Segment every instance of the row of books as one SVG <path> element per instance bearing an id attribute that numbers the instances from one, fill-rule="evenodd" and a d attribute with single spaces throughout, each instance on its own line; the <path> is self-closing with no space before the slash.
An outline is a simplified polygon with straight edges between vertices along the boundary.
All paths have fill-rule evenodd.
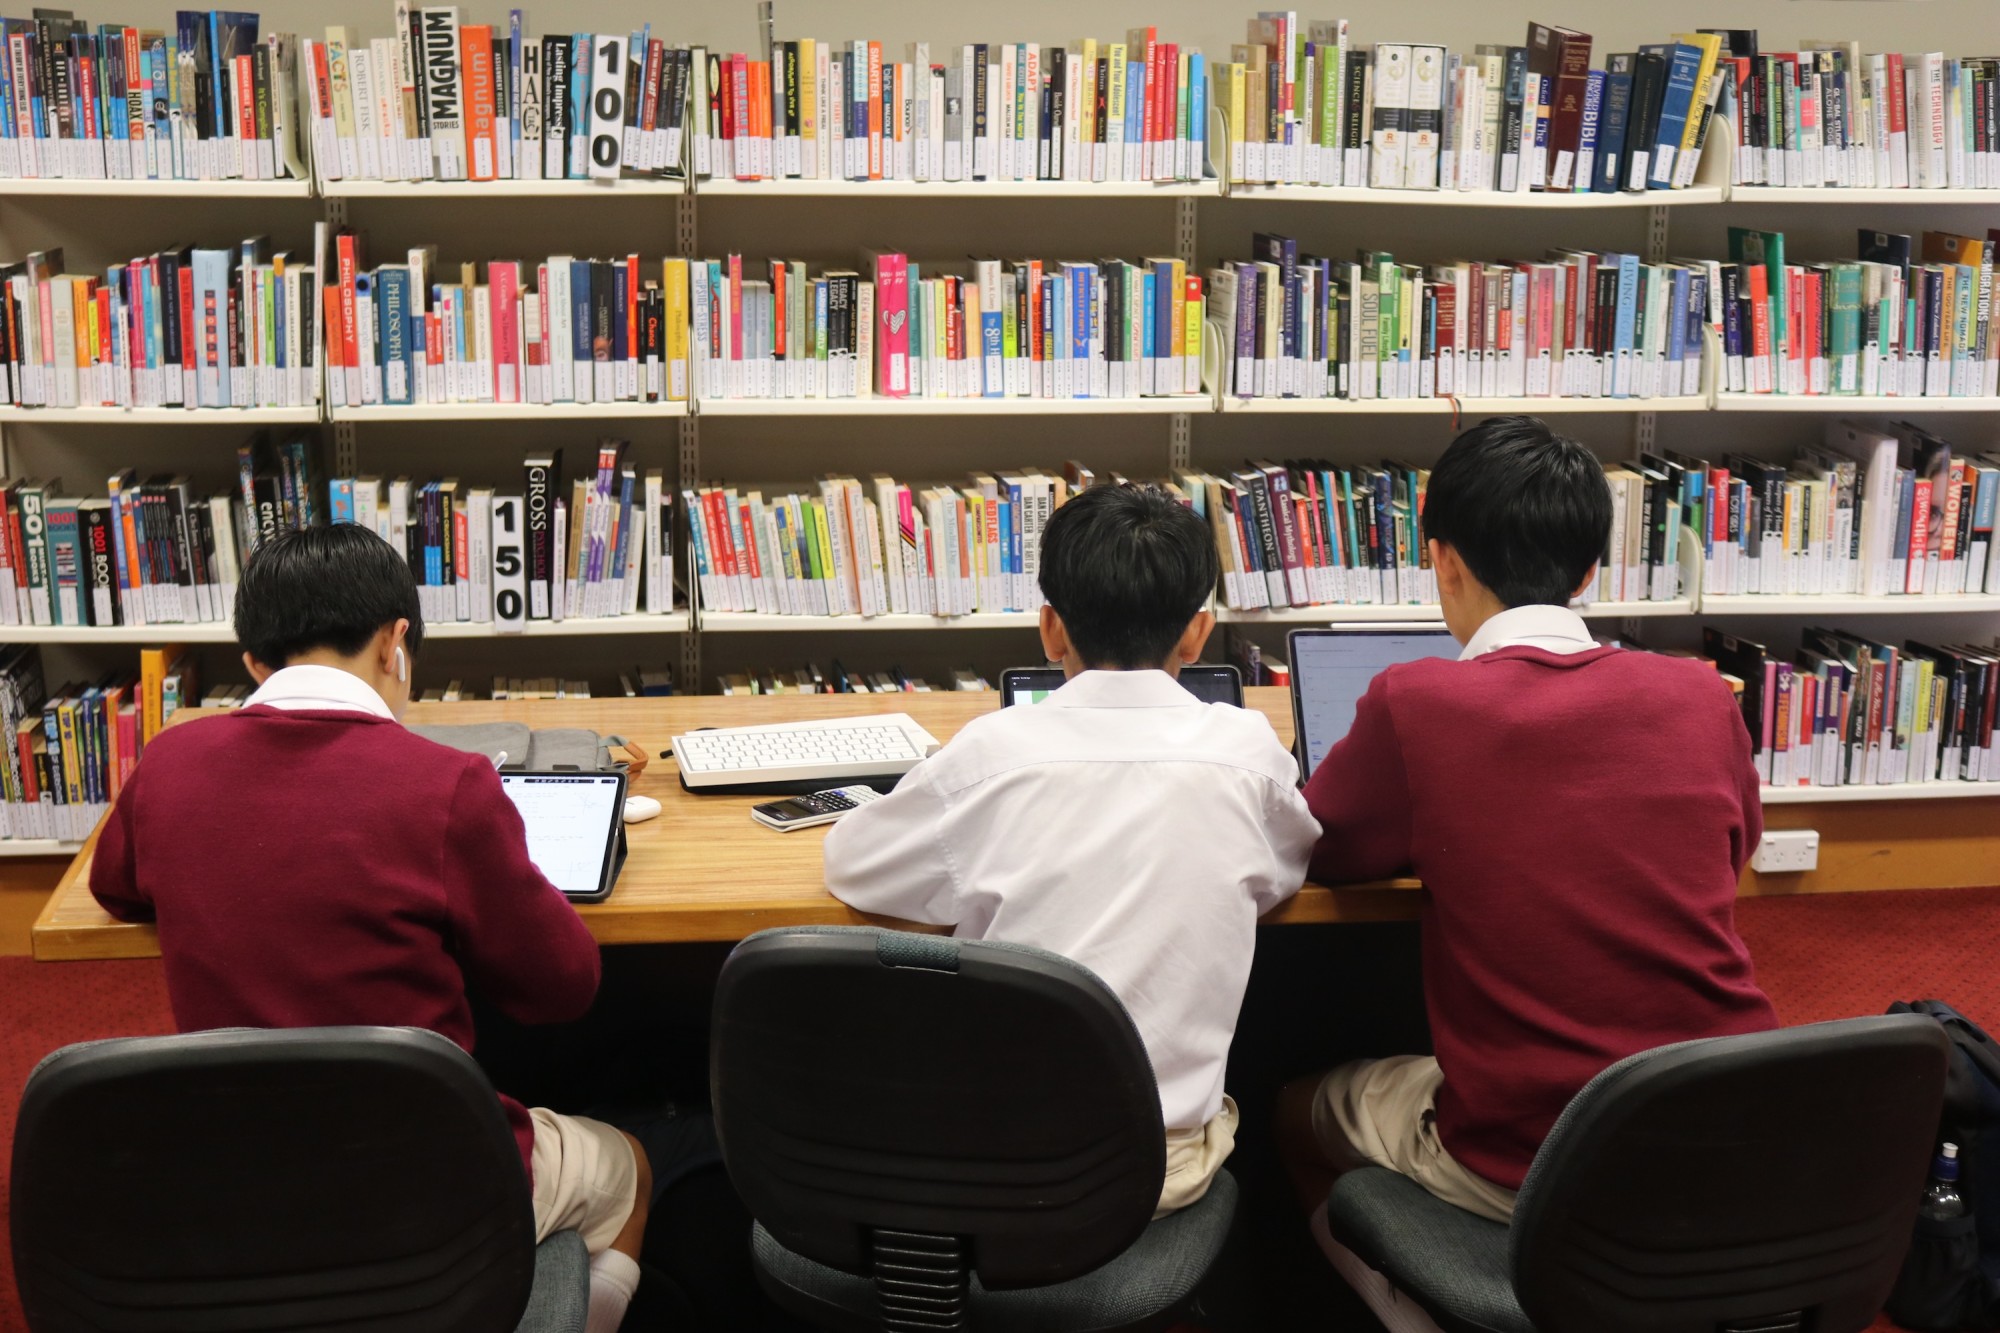
<path id="1" fill-rule="evenodd" d="M 118 796 L 148 742 L 181 706 L 191 706 L 201 695 L 195 658 L 181 645 L 142 649 L 138 674 L 117 670 L 93 683 L 69 682 L 53 693 L 46 691 L 39 651 L 29 646 L 0 647 L 0 825 L 0 838 L 79 841 L 87 837 Z"/>
<path id="2" fill-rule="evenodd" d="M 528 622 L 666 613 L 673 609 L 674 565 L 671 497 L 660 469 L 639 470 L 624 440 L 603 439 L 578 476 L 565 482 L 560 449 L 529 455 L 518 493 L 462 484 L 458 478 L 334 478 L 329 484 L 330 521 L 365 525 L 409 557 L 427 623 L 492 623 L 499 632 L 518 631 Z"/>
<path id="3" fill-rule="evenodd" d="M 716 678 L 718 694 L 736 696 L 798 694 L 964 692 L 991 691 L 991 683 L 972 668 L 954 669 L 949 679 L 935 683 L 893 665 L 882 671 L 853 670 L 843 665 L 839 659 L 832 659 L 824 672 L 816 662 L 791 669 L 778 668 L 720 674 Z"/>
<path id="4" fill-rule="evenodd" d="M 1363 251 L 1351 262 L 1303 255 L 1292 237 L 1257 233 L 1254 258 L 1210 271 L 1207 320 L 1226 352 L 1219 358 L 1225 393 L 1238 398 L 1410 398 L 1440 396 L 1653 398 L 1694 396 L 1703 393 L 1705 333 L 1719 265 L 1707 260 L 1644 264 L 1636 254 L 1555 250 L 1546 261 L 1401 264 L 1387 251 Z"/>
<path id="5" fill-rule="evenodd" d="M 324 39 L 306 39 L 307 115 L 315 164 L 321 180 L 615 179 L 625 173 L 682 176 L 689 107 L 702 108 L 717 89 L 714 60 L 701 48 L 676 47 L 650 36 L 650 25 L 628 34 L 529 34 L 520 9 L 509 10 L 506 25 L 462 23 L 457 6 L 418 7 L 397 3 L 393 37 L 356 40 L 343 25 L 326 27 Z"/>
<path id="6" fill-rule="evenodd" d="M 537 404 L 685 400 L 688 396 L 689 260 L 669 259 L 646 277 L 637 254 L 603 260 L 560 255 L 537 261 L 498 260 L 441 268 L 435 246 L 410 248 L 402 261 L 368 266 L 364 234 L 343 227 L 331 239 L 334 284 L 328 289 L 324 318 L 329 403 L 335 408 L 389 404 L 479 402 Z"/>
<path id="7" fill-rule="evenodd" d="M 90 24 L 63 10 L 36 9 L 29 19 L 0 19 L 6 50 L 0 62 L 0 179 L 149 180 L 306 179 L 308 174 L 296 133 L 297 39 L 289 34 L 260 34 L 259 14 L 233 11 L 176 11 L 172 29 L 141 28 L 115 23 Z"/>
<path id="8" fill-rule="evenodd" d="M 30 253 L 23 263 L 0 266 L 0 402 L 36 407 L 308 407 L 319 403 L 317 270 L 258 237 L 227 248 L 176 247 L 109 267 L 103 275 L 66 273 L 63 250 Z"/>
<path id="9" fill-rule="evenodd" d="M 865 485 L 855 477 L 828 476 L 812 487 L 787 491 L 715 486 L 684 490 L 699 594 L 706 610 L 804 616 L 904 614 L 955 616 L 978 612 L 1035 611 L 1043 604 L 1039 583 L 1040 537 L 1050 515 L 1074 491 L 1094 482 L 1092 471 L 1072 462 L 1059 472 L 974 473 L 964 483 L 927 485 L 876 474 Z"/>
<path id="10" fill-rule="evenodd" d="M 111 473 L 103 495 L 65 496 L 61 480 L 0 479 L 0 625 L 100 626 L 226 622 L 231 618 L 238 575 L 258 541 L 324 520 L 315 497 L 313 446 L 307 438 L 258 439 L 239 449 L 237 486 L 206 493 L 183 475 L 155 474 L 142 480 L 134 468 Z"/>
<path id="11" fill-rule="evenodd" d="M 1932 432 L 1904 422 L 1829 421 L 1820 445 L 1799 450 L 1789 463 L 1733 454 L 1711 461 L 1673 452 L 1655 459 L 1658 470 L 1671 477 L 1678 500 L 1704 550 L 1704 592 L 1715 594 L 1938 596 L 2000 591 L 2000 544 L 1994 541 L 1996 511 L 2000 511 L 2000 452 L 1969 457 Z"/>
<path id="12" fill-rule="evenodd" d="M 698 392 L 710 398 L 833 398 L 865 396 L 941 398 L 1130 398 L 1200 393 L 1202 385 L 1203 280 L 1178 259 L 1084 262 L 976 259 L 959 264 L 918 264 L 899 252 L 868 251 L 858 270 L 812 271 L 804 261 L 775 260 L 746 267 L 740 254 L 694 265 L 692 349 Z"/>
<path id="13" fill-rule="evenodd" d="M 2000 720 L 2000 645 L 1932 645 L 1911 640 L 1899 647 L 1836 629 L 1815 627 L 1804 630 L 1798 652 L 1788 661 L 1758 642 L 1705 627 L 1702 648 L 1738 693 L 1760 777 L 1772 787 L 1823 787 L 2000 780 L 2000 745 L 1996 745 L 1996 720 Z"/>
<path id="14" fill-rule="evenodd" d="M 1861 230 L 1857 259 L 1808 264 L 1788 263 L 1784 233 L 1730 228 L 1730 265 L 1722 271 L 1721 331 L 1725 391 L 1774 394 L 1928 397 L 1993 396 L 2000 391 L 2000 337 L 1995 336 L 1991 309 L 1998 228 L 1982 238 L 1926 231 L 1916 247 L 1908 234 Z"/>
<path id="15" fill-rule="evenodd" d="M 1295 11 L 1259 12 L 1228 62 L 1215 65 L 1213 99 L 1225 115 L 1227 176 L 1237 182 L 1423 190 L 1576 193 L 1683 189 L 1692 185 L 1713 121 L 1732 114 L 1737 86 L 1724 35 L 1705 30 L 1607 57 L 1603 69 L 1593 69 L 1590 33 L 1531 22 L 1523 45 L 1481 45 L 1468 54 L 1424 43 L 1353 44 L 1347 20 L 1301 23 Z"/>
<path id="16" fill-rule="evenodd" d="M 1759 52 L 1755 30 L 1727 33 L 1737 95 L 1733 184 L 1819 188 L 2000 189 L 2000 113 L 1993 104 L 1994 84 L 2000 81 L 2000 59 L 1944 54 L 1863 53 L 1858 42 L 1803 41 L 1797 51 Z"/>

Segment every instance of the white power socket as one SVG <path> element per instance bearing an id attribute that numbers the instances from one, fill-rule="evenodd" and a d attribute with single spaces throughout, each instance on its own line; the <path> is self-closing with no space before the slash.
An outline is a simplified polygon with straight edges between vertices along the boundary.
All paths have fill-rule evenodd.
<path id="1" fill-rule="evenodd" d="M 1767 830 L 1751 860 L 1751 867 L 1761 873 L 1795 873 L 1816 869 L 1820 838 L 1815 830 Z"/>

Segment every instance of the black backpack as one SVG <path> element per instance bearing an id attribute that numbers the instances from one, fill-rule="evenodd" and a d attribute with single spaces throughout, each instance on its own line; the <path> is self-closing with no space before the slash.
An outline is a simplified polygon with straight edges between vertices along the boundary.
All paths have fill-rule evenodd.
<path id="1" fill-rule="evenodd" d="M 2000 1329 L 2000 1045 L 1968 1018 L 1939 1000 L 1892 1004 L 1890 1013 L 1919 1013 L 1936 1019 L 1944 1028 L 1953 1045 L 1938 1138 L 1959 1145 L 1959 1189 L 1969 1209 L 1965 1217 L 1940 1221 L 1919 1216 L 1909 1253 L 1885 1311 L 1904 1328 L 1928 1331 Z"/>

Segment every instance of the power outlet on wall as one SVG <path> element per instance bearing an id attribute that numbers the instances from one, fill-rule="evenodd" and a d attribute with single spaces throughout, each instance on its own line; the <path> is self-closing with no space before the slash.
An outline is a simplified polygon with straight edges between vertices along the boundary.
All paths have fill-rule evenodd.
<path id="1" fill-rule="evenodd" d="M 1793 873 L 1816 869 L 1820 837 L 1815 830 L 1767 830 L 1752 858 L 1751 867 L 1760 873 Z"/>

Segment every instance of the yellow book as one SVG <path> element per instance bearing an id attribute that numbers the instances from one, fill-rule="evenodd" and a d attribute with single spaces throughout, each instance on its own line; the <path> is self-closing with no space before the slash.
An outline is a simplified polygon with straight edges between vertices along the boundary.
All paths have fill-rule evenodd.
<path id="1" fill-rule="evenodd" d="M 1228 160 L 1226 168 L 1232 181 L 1241 181 L 1244 177 L 1244 157 L 1246 98 L 1246 69 L 1242 63 L 1232 61 L 1224 66 L 1226 80 L 1227 110 Z"/>
<path id="2" fill-rule="evenodd" d="M 800 143 L 801 175 L 810 179 L 818 176 L 818 144 L 816 39 L 801 38 L 798 45 L 800 120 Z M 918 77 L 928 77 L 926 70 Z"/>
<path id="3" fill-rule="evenodd" d="M 1081 77 L 1082 95 L 1081 100 L 1080 143 L 1085 146 L 1086 164 L 1094 161 L 1097 150 L 1095 87 L 1098 47 L 1095 38 L 1084 38 L 1081 44 L 1082 56 Z M 1083 179 L 1091 179 L 1094 173 L 1087 169 L 1083 174 Z"/>
<path id="4" fill-rule="evenodd" d="M 65 698 L 58 703 L 56 710 L 62 754 L 62 772 L 54 776 L 60 781 L 65 797 L 65 804 L 77 806 L 84 804 L 82 776 L 82 754 L 77 728 L 79 704 L 75 699 Z"/>
<path id="5" fill-rule="evenodd" d="M 685 401 L 689 395 L 690 285 L 689 261 L 684 258 L 669 258 L 663 261 L 663 300 L 665 322 L 666 399 L 673 401 Z"/>
<path id="6" fill-rule="evenodd" d="M 1175 359 L 1175 365 L 1186 353 L 1185 266 L 1183 261 L 1175 260 L 1170 265 L 1169 291 L 1164 293 L 1156 292 L 1156 300 L 1163 297 L 1170 302 L 1171 308 L 1168 320 L 1170 332 L 1169 356 Z M 1165 386 L 1170 391 L 1179 386 Z"/>
<path id="7" fill-rule="evenodd" d="M 1183 289 L 1186 294 L 1184 316 L 1186 328 L 1184 346 L 1185 372 L 1180 389 L 1184 392 L 1199 392 L 1202 384 L 1204 349 L 1204 302 L 1202 298 L 1201 277 L 1190 275 L 1183 280 Z"/>
<path id="8" fill-rule="evenodd" d="M 187 652 L 185 645 L 175 644 L 154 648 L 142 648 L 140 654 L 140 723 L 141 743 L 149 742 L 164 726 L 162 695 L 165 678 L 171 666 Z"/>
<path id="9" fill-rule="evenodd" d="M 818 569 L 817 576 L 823 583 L 829 614 L 838 613 L 841 603 L 838 589 L 834 585 L 839 572 L 833 554 L 833 544 L 824 502 L 814 499 L 811 503 L 812 529 L 811 533 L 815 546 L 815 558 Z"/>
<path id="10" fill-rule="evenodd" d="M 1690 108 L 1680 146 L 1680 153 L 1691 152 L 1700 129 L 1702 100 L 1709 88 L 1719 57 L 1721 37 L 1715 34 L 1701 33 L 1674 34 L 1674 41 L 1697 47 L 1702 52 L 1695 83 L 1696 101 Z"/>

